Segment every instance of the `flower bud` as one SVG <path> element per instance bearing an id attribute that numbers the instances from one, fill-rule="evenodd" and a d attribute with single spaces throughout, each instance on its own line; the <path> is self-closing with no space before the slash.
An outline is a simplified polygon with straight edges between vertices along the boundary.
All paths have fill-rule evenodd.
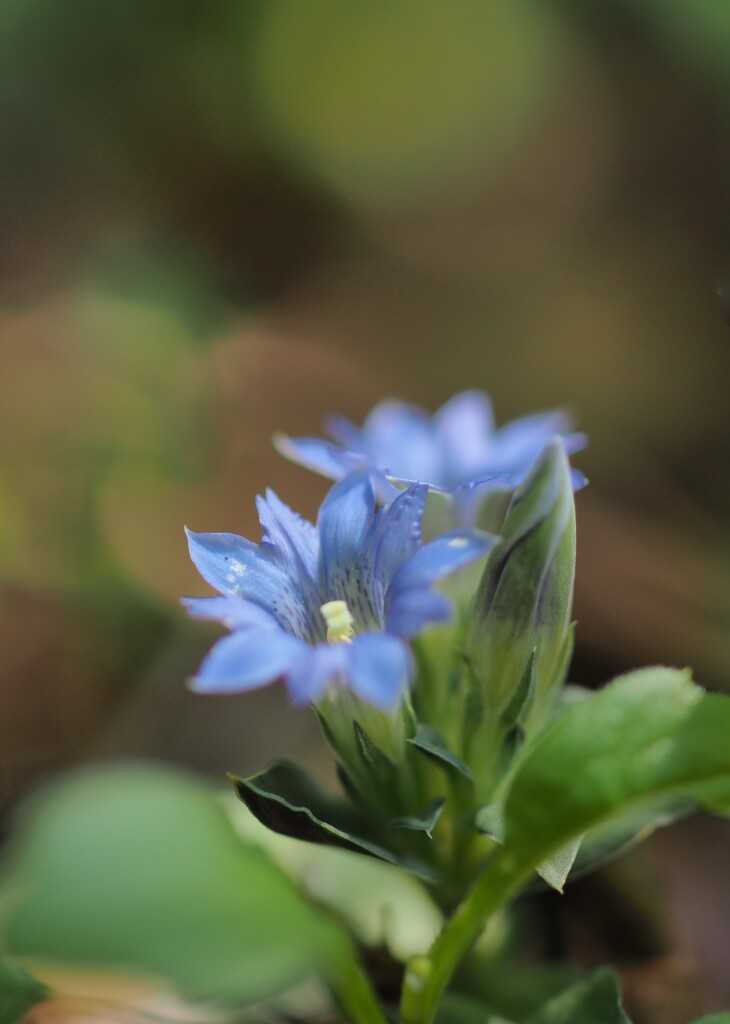
<path id="1" fill-rule="evenodd" d="M 549 444 L 524 483 L 515 491 L 500 533 L 501 542 L 489 558 L 477 592 L 467 636 L 466 653 L 478 681 L 486 716 L 499 715 L 510 719 L 508 726 L 540 719 L 554 693 L 563 683 L 570 651 L 572 632 L 570 623 L 575 563 L 575 515 L 569 463 L 562 440 L 556 438 Z"/>

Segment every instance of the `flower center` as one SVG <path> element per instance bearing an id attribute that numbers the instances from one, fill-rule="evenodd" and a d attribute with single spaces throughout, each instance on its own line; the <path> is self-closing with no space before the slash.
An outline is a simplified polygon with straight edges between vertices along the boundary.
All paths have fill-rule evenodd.
<path id="1" fill-rule="evenodd" d="M 354 632 L 353 626 L 354 620 L 346 601 L 340 600 L 333 600 L 322 605 L 320 611 L 325 621 L 327 629 L 327 642 L 332 643 L 351 643 Z"/>

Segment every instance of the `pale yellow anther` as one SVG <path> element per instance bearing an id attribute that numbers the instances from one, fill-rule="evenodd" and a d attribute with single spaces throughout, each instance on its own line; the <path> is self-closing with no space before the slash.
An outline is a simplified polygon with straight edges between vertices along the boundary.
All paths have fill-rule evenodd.
<path id="1" fill-rule="evenodd" d="M 320 611 L 325 621 L 327 628 L 327 642 L 332 643 L 351 643 L 354 632 L 353 626 L 354 619 L 346 602 L 342 600 L 333 600 L 322 605 Z"/>

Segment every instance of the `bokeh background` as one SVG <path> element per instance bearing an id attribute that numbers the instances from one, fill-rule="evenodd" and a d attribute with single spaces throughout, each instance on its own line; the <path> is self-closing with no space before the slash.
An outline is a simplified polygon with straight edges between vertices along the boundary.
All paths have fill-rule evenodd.
<path id="1" fill-rule="evenodd" d="M 192 696 L 183 686 L 214 634 L 183 619 L 177 597 L 206 591 L 188 561 L 181 526 L 258 535 L 253 498 L 268 485 L 303 513 L 313 514 L 327 486 L 273 453 L 271 432 L 318 433 L 323 415 L 334 410 L 359 420 L 381 396 L 398 396 L 434 408 L 458 389 L 481 386 L 492 394 L 499 422 L 537 409 L 566 406 L 592 440 L 577 462 L 593 482 L 579 497 L 576 681 L 594 684 L 647 661 L 691 666 L 704 686 L 727 687 L 730 643 L 730 6 L 727 0 L 490 0 L 330 2 L 326 0 L 105 0 L 5 0 L 0 7 L 0 646 L 0 804 L 6 808 L 41 780 L 81 761 L 131 755 L 159 758 L 214 774 L 252 771 L 283 751 L 317 760 L 321 749 L 310 714 L 289 712 L 278 690 L 226 700 Z M 655 839 L 641 856 L 661 874 L 666 939 L 661 957 L 623 949 L 628 979 L 648 958 L 656 1001 L 686 989 L 728 999 L 728 829 L 702 821 Z M 563 951 L 588 960 L 578 893 L 573 931 L 562 922 Z"/>

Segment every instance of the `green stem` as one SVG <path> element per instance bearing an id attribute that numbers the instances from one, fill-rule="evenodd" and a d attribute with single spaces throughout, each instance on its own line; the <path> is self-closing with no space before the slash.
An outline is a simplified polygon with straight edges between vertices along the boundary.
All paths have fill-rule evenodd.
<path id="1" fill-rule="evenodd" d="M 344 1014 L 354 1024 L 389 1024 L 370 980 L 353 953 L 348 959 L 346 964 L 342 966 L 327 979 L 331 989 Z"/>
<path id="2" fill-rule="evenodd" d="M 517 864 L 505 850 L 498 850 L 465 899 L 437 937 L 427 957 L 416 957 L 407 967 L 404 978 L 401 1005 L 402 1024 L 428 1024 L 432 1021 L 440 998 L 459 963 L 480 936 L 489 917 L 502 906 L 520 889 L 531 871 Z"/>

